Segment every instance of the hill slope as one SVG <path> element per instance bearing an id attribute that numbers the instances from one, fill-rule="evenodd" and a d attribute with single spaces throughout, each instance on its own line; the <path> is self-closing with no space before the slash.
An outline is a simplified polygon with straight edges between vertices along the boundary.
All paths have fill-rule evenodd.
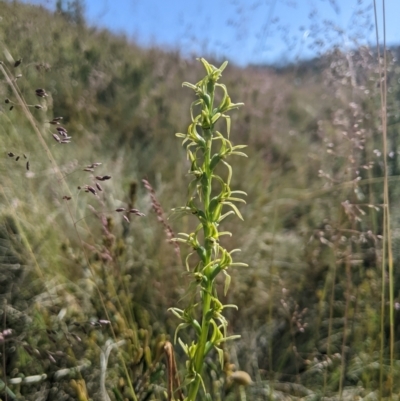
<path id="1" fill-rule="evenodd" d="M 183 148 L 173 134 L 187 130 L 193 96 L 181 82 L 197 82 L 203 74 L 200 63 L 157 49 L 142 49 L 122 37 L 77 24 L 41 8 L 1 1 L 0 50 L 4 65 L 28 104 L 42 106 L 29 108 L 50 152 L 46 152 L 4 76 L 0 82 L 0 98 L 10 100 L 0 106 L 1 176 L 1 298 L 7 301 L 6 327 L 15 330 L 4 357 L 8 381 L 20 375 L 48 374 L 42 388 L 48 399 L 86 397 L 104 399 L 103 381 L 107 370 L 106 390 L 117 399 L 131 398 L 126 371 L 141 399 L 161 397 L 166 381 L 163 364 L 158 363 L 160 343 L 173 334 L 177 322 L 166 309 L 185 303 L 181 261 L 167 240 L 140 179 L 148 178 L 165 212 L 186 202 L 188 166 Z M 266 68 L 229 66 L 222 77 L 234 102 L 244 102 L 246 106 L 232 113 L 232 141 L 248 144 L 248 159 L 233 161 L 233 186 L 248 193 L 247 205 L 241 208 L 245 221 L 228 220 L 225 227 L 233 233 L 229 248 L 242 248 L 241 259 L 249 263 L 250 269 L 232 271 L 233 281 L 227 302 L 239 305 L 239 311 L 229 312 L 230 330 L 244 338 L 226 349 L 233 363 L 250 374 L 258 384 L 248 390 L 253 400 L 267 390 L 282 394 L 336 395 L 347 386 L 349 396 L 389 390 L 378 383 L 387 377 L 387 366 L 372 367 L 387 350 L 378 340 L 381 331 L 388 340 L 388 316 L 380 322 L 382 266 L 382 161 L 378 71 L 373 54 L 365 48 L 351 55 L 334 52 L 310 66 L 300 65 L 278 71 Z M 389 123 L 391 195 L 396 200 L 398 168 L 399 72 L 394 58 L 389 65 Z M 93 162 L 103 163 L 95 173 L 111 175 L 112 179 L 104 183 L 104 193 L 98 199 L 76 188 L 89 184 L 91 171 L 82 171 Z M 73 140 L 65 146 L 53 141 L 54 127 L 48 122 L 59 115 Z M 210 362 L 207 380 L 220 384 L 218 397 L 234 399 L 235 393 L 222 388 L 223 372 Z M 143 211 L 148 217 L 127 223 L 113 210 L 126 205 Z M 121 360 L 111 353 L 108 369 L 100 363 L 108 341 L 123 341 Z M 176 232 L 194 229 L 191 219 L 167 221 Z M 399 209 L 392 207 L 394 244 L 398 244 Z M 56 371 L 81 365 L 81 374 L 74 370 L 73 382 Z M 25 386 L 19 390 L 26 399 L 35 399 L 38 395 Z M 44 88 L 48 96 L 41 99 L 34 94 L 36 88 Z M 53 156 L 62 176 L 54 173 Z M 178 362 L 183 365 L 183 357 L 176 348 Z M 14 68 L 14 62 L 22 57 L 22 63 Z M 111 320 L 111 326 L 97 322 Z M 395 291 L 400 279 L 395 275 Z"/>

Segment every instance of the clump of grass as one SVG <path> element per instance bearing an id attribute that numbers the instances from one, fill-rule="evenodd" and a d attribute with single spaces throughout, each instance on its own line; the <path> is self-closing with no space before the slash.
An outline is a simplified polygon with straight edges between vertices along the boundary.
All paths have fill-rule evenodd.
<path id="1" fill-rule="evenodd" d="M 53 184 L 54 197 L 59 204 L 65 205 L 65 209 L 71 220 L 80 249 L 80 255 L 91 277 L 85 283 L 87 293 L 66 282 L 60 283 L 56 273 L 48 280 L 48 272 L 44 271 L 38 262 L 29 238 L 30 234 L 23 225 L 30 221 L 15 217 L 18 233 L 22 239 L 36 268 L 36 272 L 41 281 L 43 293 L 36 296 L 37 306 L 34 311 L 37 315 L 38 319 L 25 318 L 30 322 L 16 330 L 6 330 L 7 338 L 3 336 L 0 340 L 3 345 L 3 371 L 6 376 L 11 367 L 5 364 L 6 357 L 5 346 L 7 342 L 7 354 L 18 348 L 21 359 L 16 361 L 17 365 L 25 367 L 36 357 L 41 363 L 43 370 L 50 370 L 60 379 L 65 376 L 58 371 L 54 372 L 56 365 L 67 365 L 78 376 L 74 385 L 69 386 L 69 391 L 76 394 L 80 399 L 88 399 L 85 381 L 81 376 L 78 368 L 84 357 L 95 358 L 102 356 L 101 390 L 103 397 L 108 397 L 105 386 L 105 371 L 110 350 L 128 342 L 134 344 L 135 352 L 131 353 L 132 359 L 131 364 L 136 367 L 143 363 L 142 358 L 136 358 L 140 351 L 147 353 L 146 367 L 157 370 L 152 364 L 148 344 L 148 334 L 144 334 L 139 341 L 133 321 L 129 330 L 123 330 L 125 339 L 119 340 L 117 336 L 122 327 L 115 327 L 115 321 L 124 311 L 115 306 L 110 300 L 115 294 L 107 295 L 108 285 L 113 290 L 117 280 L 121 278 L 118 271 L 114 269 L 115 282 L 110 283 L 108 278 L 101 282 L 101 275 L 96 271 L 93 254 L 106 265 L 112 265 L 120 255 L 121 248 L 115 245 L 115 237 L 112 233 L 112 218 L 106 216 L 106 212 L 116 214 L 122 212 L 124 220 L 128 223 L 130 214 L 143 218 L 144 214 L 134 207 L 120 207 L 110 211 L 106 209 L 109 198 L 99 182 L 109 181 L 112 177 L 108 174 L 99 174 L 97 170 L 103 163 L 95 162 L 80 168 L 75 165 L 72 172 L 65 171 L 58 164 L 49 141 L 53 139 L 60 144 L 69 144 L 71 139 L 66 128 L 60 125 L 61 117 L 54 117 L 40 124 L 30 111 L 30 107 L 5 64 L 0 61 L 0 70 L 16 99 L 15 103 L 6 98 L 6 105 L 11 103 L 21 111 L 35 133 L 40 147 L 35 149 L 38 153 L 33 155 L 35 162 L 32 172 L 30 160 L 26 160 L 27 177 L 33 177 L 40 172 L 40 168 L 47 168 L 46 162 L 50 161 L 51 175 L 57 177 L 56 185 Z M 100 222 L 103 233 L 101 247 L 93 247 L 85 241 L 88 233 L 93 235 L 86 221 L 86 215 L 77 219 L 69 205 L 71 200 L 76 204 L 76 212 L 80 211 L 78 199 L 81 190 L 94 196 L 101 208 L 101 213 L 94 207 L 89 207 Z M 78 193 L 73 193 L 68 184 L 69 175 L 80 170 L 90 174 L 91 183 L 78 186 Z M 118 354 L 126 384 L 126 392 L 136 401 L 137 396 L 132 384 L 132 378 L 127 369 L 126 360 L 118 349 Z M 99 335 L 96 330 L 102 331 L 106 338 L 110 337 L 106 351 L 107 357 L 103 359 L 104 353 L 94 352 L 90 342 Z M 38 380 L 9 380 L 10 385 L 22 383 L 35 383 L 46 379 L 47 375 L 43 373 Z M 79 297 L 87 307 L 93 294 L 97 294 L 96 305 L 91 305 L 85 312 L 79 305 Z M 71 296 L 68 307 L 64 307 L 59 292 L 69 291 Z M 28 159 L 26 155 L 7 151 L 7 158 L 14 158 L 18 162 L 20 158 Z M 34 90 L 36 96 L 44 99 L 50 96 L 44 88 Z M 11 320 L 5 311 L 15 309 L 3 307 L 2 312 L 4 318 L 3 327 Z M 40 151 L 45 151 L 46 157 L 43 164 L 37 163 Z M 75 357 L 78 367 L 71 366 L 71 355 L 80 355 Z M 86 231 L 84 239 L 83 231 L 77 224 L 82 221 Z M 1 390 L 12 393 L 5 382 Z M 140 389 L 139 395 L 154 390 Z M 99 314 L 105 318 L 93 319 L 93 315 Z M 8 202 L 8 195 L 3 188 L 3 195 Z M 32 106 L 41 111 L 48 108 Z M 111 333 L 104 333 L 106 325 Z M 20 66 L 21 62 L 15 63 L 14 68 Z M 9 112 L 15 112 L 14 107 L 10 108 Z M 143 375 L 138 375 L 133 380 L 137 380 Z M 23 335 L 24 339 L 20 340 L 19 335 Z M 33 369 L 38 371 L 39 365 Z M 38 195 L 31 192 L 30 196 Z M 92 318 L 87 315 L 92 313 Z"/>

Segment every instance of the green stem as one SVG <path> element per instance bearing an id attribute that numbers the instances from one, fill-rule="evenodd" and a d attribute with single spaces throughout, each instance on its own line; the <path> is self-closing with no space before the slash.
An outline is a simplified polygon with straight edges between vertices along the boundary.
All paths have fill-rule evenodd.
<path id="1" fill-rule="evenodd" d="M 201 333 L 195 357 L 194 366 L 196 374 L 194 382 L 190 385 L 188 399 L 190 401 L 195 401 L 198 391 L 200 386 L 206 346 L 209 333 L 210 321 L 207 314 L 211 306 L 211 297 L 213 286 L 213 280 L 208 280 L 202 290 L 202 316 Z M 209 219 L 209 207 L 211 198 L 212 184 L 212 173 L 210 168 L 212 140 L 212 127 L 208 130 L 204 130 L 204 135 L 207 139 L 207 146 L 204 153 L 204 173 L 206 177 L 206 181 L 203 185 L 204 207 L 204 211 L 208 221 Z M 207 265 L 211 262 L 212 254 L 212 245 L 207 239 L 209 236 L 209 228 L 207 224 L 203 224 L 203 228 L 205 243 L 206 256 L 205 265 Z M 208 274 L 207 270 L 204 275 L 208 278 Z"/>
<path id="2" fill-rule="evenodd" d="M 205 349 L 208 337 L 210 323 L 207 317 L 207 312 L 210 310 L 211 302 L 212 282 L 209 282 L 203 290 L 203 297 L 202 301 L 203 305 L 202 312 L 202 329 L 196 354 L 195 359 L 195 368 L 196 376 L 194 381 L 189 388 L 188 401 L 195 401 L 199 388 L 201 381 L 202 370 L 203 366 L 204 360 Z"/>
<path id="3" fill-rule="evenodd" d="M 213 133 L 211 127 L 209 130 L 205 130 L 205 134 L 208 138 L 206 143 L 207 145 L 204 155 L 204 173 L 206 176 L 206 184 L 204 190 L 204 205 L 205 209 L 204 211 L 209 218 L 208 212 L 211 196 L 212 177 L 212 172 L 210 171 L 211 155 L 212 139 Z"/>

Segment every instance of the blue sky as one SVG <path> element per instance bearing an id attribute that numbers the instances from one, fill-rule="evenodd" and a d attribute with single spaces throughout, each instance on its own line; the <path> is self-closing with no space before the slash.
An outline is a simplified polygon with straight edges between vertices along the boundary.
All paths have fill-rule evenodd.
<path id="1" fill-rule="evenodd" d="M 373 6 L 372 0 L 85 0 L 85 15 L 89 25 L 106 28 L 117 33 L 122 33 L 144 46 L 156 45 L 168 49 L 179 49 L 184 55 L 206 56 L 213 55 L 219 58 L 226 58 L 240 65 L 289 61 L 316 56 L 320 52 L 324 52 L 334 44 L 350 49 L 358 44 L 376 45 Z M 387 41 L 390 44 L 400 43 L 400 0 L 386 0 L 386 19 Z M 55 0 L 32 0 L 31 3 L 42 4 L 50 8 L 54 7 Z M 378 16 L 379 20 L 378 25 L 382 25 L 382 1 L 377 0 Z"/>

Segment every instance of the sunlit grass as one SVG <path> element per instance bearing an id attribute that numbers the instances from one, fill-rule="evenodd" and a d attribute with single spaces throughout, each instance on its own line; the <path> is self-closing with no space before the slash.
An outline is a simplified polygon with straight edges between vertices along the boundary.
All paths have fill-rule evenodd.
<path id="1" fill-rule="evenodd" d="M 185 276 L 174 246 L 169 243 L 141 179 L 146 178 L 165 213 L 183 201 L 187 193 L 185 173 L 191 168 L 173 134 L 187 128 L 190 116 L 184 111 L 192 100 L 181 86 L 182 79 L 196 83 L 202 74 L 195 62 L 157 49 L 146 51 L 106 33 L 70 25 L 61 17 L 18 4 L 2 3 L 1 47 L 6 75 L 1 76 L 0 143 L 3 153 L 0 160 L 1 238 L 1 274 L 2 330 L 15 330 L 2 345 L 2 374 L 13 391 L 35 399 L 30 387 L 15 384 L 19 376 L 46 375 L 83 365 L 82 371 L 71 373 L 72 384 L 60 372 L 51 392 L 100 400 L 107 393 L 112 399 L 162 399 L 168 386 L 162 344 L 172 339 L 176 322 L 167 308 L 184 305 Z M 234 160 L 232 186 L 249 194 L 242 212 L 245 222 L 226 221 L 233 238 L 221 240 L 226 248 L 242 248 L 241 258 L 251 266 L 246 271 L 232 270 L 231 291 L 223 303 L 236 303 L 240 310 L 227 313 L 228 334 L 241 334 L 242 340 L 223 349 L 232 370 L 248 371 L 255 384 L 246 389 L 248 399 L 290 396 L 363 397 L 369 394 L 385 398 L 398 391 L 397 347 L 395 342 L 398 282 L 398 212 L 396 202 L 399 175 L 397 137 L 399 72 L 389 51 L 379 72 L 376 55 L 368 48 L 352 53 L 331 52 L 318 61 L 321 70 L 301 70 L 300 82 L 290 68 L 275 72 L 266 68 L 228 69 L 223 74 L 232 99 L 239 99 L 247 105 L 232 116 L 233 143 L 248 143 L 248 161 Z M 215 399 L 243 399 L 243 392 L 229 384 L 223 370 L 207 359 L 204 371 Z M 62 145 L 54 140 L 55 127 L 48 122 L 60 115 L 72 141 Z M 177 221 L 171 217 L 168 223 L 173 231 L 192 232 L 195 228 L 189 218 Z M 178 346 L 175 350 L 178 368 L 182 373 L 184 358 Z M 136 209 L 147 216 L 115 212 L 117 208 Z M 43 107 L 24 109 L 16 93 L 20 87 L 22 103 Z M 40 87 L 50 95 L 41 99 L 34 94 Z M 388 121 L 381 119 L 380 108 L 388 110 Z M 92 171 L 83 171 L 93 163 L 103 163 Z M 94 176 L 111 175 L 107 181 L 94 180 Z M 97 193 L 84 192 L 89 184 Z M 21 65 L 14 67 L 14 61 L 22 57 Z"/>

